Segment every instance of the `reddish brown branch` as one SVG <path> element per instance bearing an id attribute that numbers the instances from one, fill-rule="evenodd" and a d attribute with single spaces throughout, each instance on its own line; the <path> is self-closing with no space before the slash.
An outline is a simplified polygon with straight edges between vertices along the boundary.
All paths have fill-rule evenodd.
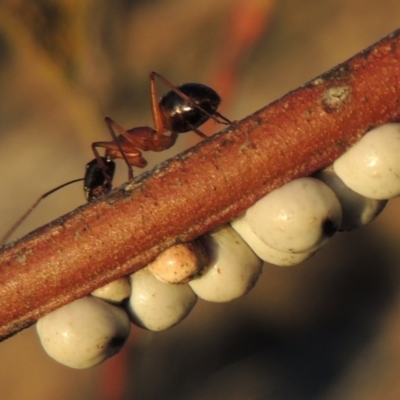
<path id="1" fill-rule="evenodd" d="M 109 281 L 137 270 L 173 243 L 192 239 L 233 218 L 271 190 L 294 178 L 307 175 L 329 164 L 364 134 L 371 126 L 400 119 L 400 31 L 397 31 L 369 49 L 267 107 L 257 112 L 217 135 L 164 164 L 148 176 L 142 176 L 135 183 L 123 186 L 105 198 L 80 208 L 3 249 L 0 254 L 0 338 L 5 338 L 28 326 L 45 313 L 88 293 L 95 288 Z"/>

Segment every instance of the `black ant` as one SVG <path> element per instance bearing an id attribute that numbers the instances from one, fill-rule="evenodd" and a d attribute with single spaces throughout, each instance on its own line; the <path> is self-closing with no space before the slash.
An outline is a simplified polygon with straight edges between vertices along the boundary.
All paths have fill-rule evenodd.
<path id="1" fill-rule="evenodd" d="M 0 241 L 0 245 L 3 245 L 15 230 L 37 206 L 43 199 L 58 190 L 70 184 L 80 181 L 84 181 L 84 191 L 86 199 L 90 201 L 111 190 L 115 167 L 114 159 L 122 158 L 128 166 L 128 177 L 131 181 L 134 176 L 132 167 L 144 168 L 148 162 L 142 157 L 142 151 L 149 151 L 160 152 L 173 146 L 179 134 L 192 131 L 202 138 L 208 137 L 197 128 L 211 118 L 219 123 L 228 125 L 232 122 L 220 114 L 217 110 L 221 101 L 220 96 L 212 89 L 205 85 L 197 83 L 187 83 L 180 86 L 175 86 L 156 72 L 150 72 L 150 82 L 151 106 L 154 124 L 154 128 L 148 126 L 138 127 L 126 130 L 110 118 L 106 116 L 105 121 L 113 140 L 96 142 L 92 143 L 92 148 L 95 158 L 87 164 L 84 178 L 76 179 L 63 184 L 42 195 L 18 221 L 9 229 Z M 155 81 L 156 77 L 170 89 L 159 101 Z M 105 156 L 100 156 L 97 148 L 105 148 Z"/>

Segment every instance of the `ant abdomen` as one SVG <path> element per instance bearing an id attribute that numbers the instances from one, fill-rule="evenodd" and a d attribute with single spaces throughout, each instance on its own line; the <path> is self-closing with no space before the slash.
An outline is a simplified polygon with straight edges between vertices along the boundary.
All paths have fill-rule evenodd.
<path id="1" fill-rule="evenodd" d="M 183 133 L 188 132 L 200 126 L 207 121 L 210 117 L 216 113 L 221 100 L 220 96 L 212 89 L 205 85 L 197 83 L 187 83 L 177 87 L 178 90 L 190 98 L 198 107 L 184 99 L 177 93 L 173 91 L 169 91 L 160 99 L 159 104 L 164 124 L 167 130 L 179 133 Z"/>

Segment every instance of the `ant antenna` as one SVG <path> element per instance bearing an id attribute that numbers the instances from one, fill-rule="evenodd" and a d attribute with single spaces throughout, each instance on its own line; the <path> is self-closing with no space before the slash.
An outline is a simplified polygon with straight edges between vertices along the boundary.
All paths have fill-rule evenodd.
<path id="1" fill-rule="evenodd" d="M 84 178 L 80 178 L 78 179 L 72 180 L 61 185 L 45 193 L 39 197 L 27 211 L 23 214 L 3 236 L 0 240 L 0 246 L 3 246 L 7 240 L 8 240 L 11 235 L 25 220 L 38 205 L 43 199 L 62 188 L 71 184 L 84 180 Z"/>

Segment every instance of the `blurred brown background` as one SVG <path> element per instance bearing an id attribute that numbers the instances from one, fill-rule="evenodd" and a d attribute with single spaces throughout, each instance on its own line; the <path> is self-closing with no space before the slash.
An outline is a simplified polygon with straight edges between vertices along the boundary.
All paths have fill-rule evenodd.
<path id="1" fill-rule="evenodd" d="M 151 70 L 157 71 L 176 84 L 193 81 L 207 83 L 219 90 L 225 102 L 224 112 L 230 119 L 240 119 L 347 58 L 400 26 L 400 2 L 392 0 L 254 0 L 245 2 L 231 0 L 85 1 L 45 1 L 3 0 L 0 4 L 0 149 L 2 188 L 0 199 L 1 233 L 5 231 L 40 194 L 68 180 L 82 176 L 86 162 L 93 158 L 90 142 L 109 138 L 102 118 L 107 114 L 126 127 L 152 124 L 149 105 L 148 75 Z M 287 269 L 266 265 L 257 287 L 245 298 L 226 304 L 210 304 L 200 301 L 190 316 L 178 326 L 162 334 L 134 330 L 125 352 L 119 357 L 88 371 L 71 370 L 55 363 L 42 351 L 32 328 L 0 344 L 0 397 L 5 400 L 178 399 L 256 399 L 287 400 L 400 399 L 400 233 L 399 200 L 393 200 L 375 223 L 359 231 L 338 235 L 311 260 L 297 267 Z M 14 236 L 19 236 L 84 203 L 80 184 L 65 189 L 46 200 Z M 182 135 L 179 146 L 156 156 L 166 157 L 194 143 L 193 135 Z M 121 163 L 119 183 L 126 179 L 126 170 Z M 160 158 L 150 156 L 153 167 Z M 219 128 L 211 125 L 210 132 Z"/>

